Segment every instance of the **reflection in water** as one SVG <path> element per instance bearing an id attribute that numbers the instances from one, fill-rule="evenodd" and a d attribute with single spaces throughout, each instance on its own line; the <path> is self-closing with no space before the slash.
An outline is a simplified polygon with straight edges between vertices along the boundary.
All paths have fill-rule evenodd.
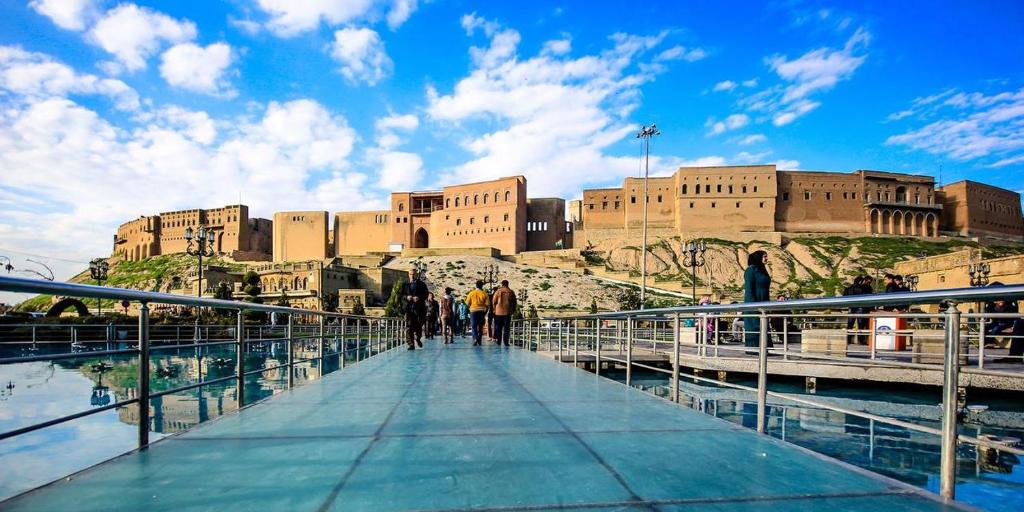
<path id="1" fill-rule="evenodd" d="M 769 435 L 855 465 L 937 493 L 939 487 L 940 439 L 936 436 L 821 408 L 813 408 L 769 398 L 767 431 Z M 958 449 L 957 499 L 986 510 L 1016 512 L 1024 509 L 1024 466 L 1016 455 L 962 445 Z M 928 392 L 920 393 L 895 391 L 830 389 L 828 395 L 815 398 L 851 409 L 869 411 L 935 428 L 940 428 L 937 403 Z M 751 429 L 756 429 L 757 407 L 754 392 L 688 382 L 683 378 L 680 384 L 680 402 L 694 409 Z M 1000 409 L 985 416 L 967 416 L 962 423 L 961 432 L 977 436 L 987 435 L 1019 442 L 1024 435 L 1024 410 L 1019 402 L 997 403 Z M 668 378 L 659 373 L 634 371 L 634 384 L 654 394 L 667 398 L 670 393 Z M 790 393 L 801 393 L 800 387 L 776 383 L 771 389 Z M 612 372 L 607 376 L 624 381 L 624 374 Z M 879 400 L 880 393 L 886 400 Z"/>
<path id="2" fill-rule="evenodd" d="M 134 355 L 90 356 L 89 351 L 79 349 L 80 359 L 0 365 L 0 382 L 7 383 L 0 392 L 0 431 L 8 431 L 90 409 L 135 398 L 137 394 L 138 360 Z M 0 499 L 4 499 L 83 469 L 135 448 L 137 439 L 138 409 L 132 404 L 0 441 Z M 237 386 L 234 377 L 220 382 L 156 397 L 151 400 L 151 440 L 186 430 L 196 425 L 237 409 Z M 157 393 L 196 383 L 235 376 L 237 355 L 235 345 L 225 344 L 187 348 L 156 346 L 151 353 L 151 391 Z M 286 389 L 287 379 L 287 363 L 286 341 L 261 340 L 247 344 L 244 363 L 247 371 L 269 368 L 245 377 L 245 404 L 250 404 Z M 296 386 L 339 369 L 340 361 L 337 356 L 325 358 L 322 370 L 316 360 L 296 364 L 294 378 Z M 34 347 L 0 346 L 0 357 L 65 353 L 73 351 L 69 344 L 42 344 Z M 295 361 L 317 356 L 317 347 L 314 343 L 295 343 Z M 110 350 L 130 348 L 127 343 L 92 345 L 91 350 Z M 340 343 L 328 343 L 327 354 L 338 350 Z"/>

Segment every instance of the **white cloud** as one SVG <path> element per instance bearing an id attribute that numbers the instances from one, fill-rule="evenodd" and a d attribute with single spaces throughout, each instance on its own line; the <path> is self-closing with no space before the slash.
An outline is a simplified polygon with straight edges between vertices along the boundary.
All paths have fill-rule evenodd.
<path id="1" fill-rule="evenodd" d="M 393 0 L 392 5 L 386 17 L 387 23 L 391 30 L 395 30 L 403 24 L 417 9 L 417 0 Z"/>
<path id="2" fill-rule="evenodd" d="M 753 111 L 761 111 L 769 113 L 775 126 L 784 126 L 817 108 L 821 103 L 811 97 L 833 88 L 838 83 L 850 79 L 854 73 L 867 59 L 866 49 L 872 37 L 865 29 L 859 28 L 846 42 L 842 48 L 821 48 L 810 51 L 793 60 L 779 54 L 765 59 L 768 65 L 784 83 L 761 91 L 743 99 L 740 103 Z"/>
<path id="3" fill-rule="evenodd" d="M 397 132 L 408 132 L 416 129 L 419 125 L 419 120 L 417 116 L 412 114 L 393 114 L 375 121 L 377 147 L 371 148 L 367 153 L 367 161 L 379 170 L 379 179 L 376 185 L 385 191 L 400 190 L 411 190 L 421 181 L 423 174 L 423 162 L 421 157 L 414 153 L 394 149 L 406 142 Z"/>
<path id="4" fill-rule="evenodd" d="M 727 80 L 716 83 L 712 90 L 716 92 L 726 91 L 730 91 L 734 90 L 737 86 L 736 82 L 730 80 Z"/>
<path id="5" fill-rule="evenodd" d="M 335 210 L 344 202 L 344 208 L 367 209 L 386 206 L 385 195 L 367 191 L 365 176 L 352 170 L 349 160 L 356 136 L 343 117 L 334 115 L 316 101 L 300 100 L 263 106 L 250 118 L 211 119 L 206 113 L 173 107 L 160 108 L 133 127 L 116 126 L 93 111 L 65 98 L 23 99 L 13 103 L 10 95 L 0 101 L 0 169 L 19 169 L 5 174 L 0 186 L 0 198 L 5 214 L 0 219 L 0 235 L 7 249 L 84 261 L 110 252 L 109 238 L 119 224 L 143 214 L 195 207 L 212 207 L 237 202 L 240 191 L 253 216 L 267 217 L 277 210 L 301 208 Z M 70 263 L 57 271 L 65 279 L 82 267 Z"/>
<path id="6" fill-rule="evenodd" d="M 749 88 L 756 87 L 758 83 L 757 79 L 750 79 L 742 82 L 742 85 Z"/>
<path id="7" fill-rule="evenodd" d="M 331 56 L 341 64 L 340 72 L 349 84 L 363 82 L 372 86 L 390 75 L 392 71 L 393 65 L 385 50 L 384 44 L 377 32 L 367 28 L 345 28 L 335 32 L 335 40 L 331 47 Z"/>
<path id="8" fill-rule="evenodd" d="M 314 29 L 322 22 L 332 26 L 353 22 L 369 14 L 374 4 L 373 0 L 258 0 L 258 6 L 271 17 L 266 26 L 274 33 L 283 37 L 288 37 Z M 402 16 L 396 14 L 396 20 Z"/>
<path id="9" fill-rule="evenodd" d="M 12 93 L 31 98 L 43 98 L 52 96 L 83 95 L 100 95 L 109 97 L 120 110 L 134 110 L 139 108 L 139 98 L 137 92 L 120 80 L 100 78 L 94 75 L 80 73 L 44 54 L 25 51 L 18 47 L 0 46 L 0 87 Z"/>
<path id="10" fill-rule="evenodd" d="M 87 23 L 96 13 L 95 0 L 31 0 L 28 5 L 38 13 L 48 17 L 58 26 L 65 29 L 79 31 L 84 29 Z"/>
<path id="11" fill-rule="evenodd" d="M 419 125 L 419 120 L 417 116 L 413 114 L 399 115 L 396 114 L 377 120 L 374 127 L 378 130 L 415 130 Z"/>
<path id="12" fill-rule="evenodd" d="M 678 45 L 661 52 L 654 60 L 657 61 L 684 60 L 688 62 L 693 62 L 705 58 L 707 55 L 706 51 L 700 48 L 695 48 L 688 50 L 684 47 Z"/>
<path id="13" fill-rule="evenodd" d="M 903 110 L 898 112 L 893 113 L 887 116 L 887 120 L 892 121 L 897 121 L 910 116 L 914 114 L 914 112 L 912 109 Z"/>
<path id="14" fill-rule="evenodd" d="M 742 138 L 738 141 L 738 144 L 743 145 L 749 145 L 757 143 L 766 141 L 767 139 L 765 135 L 761 134 L 752 134 L 754 135 L 749 135 Z"/>
<path id="15" fill-rule="evenodd" d="M 800 162 L 796 160 L 790 160 L 782 159 L 767 163 L 776 165 L 777 169 L 784 170 L 799 170 Z"/>
<path id="16" fill-rule="evenodd" d="M 712 118 L 709 118 L 705 125 L 710 128 L 708 135 L 711 136 L 720 134 L 727 131 L 739 129 L 749 124 L 750 120 L 749 116 L 741 113 L 742 114 L 733 114 L 720 121 L 716 121 Z"/>
<path id="17" fill-rule="evenodd" d="M 219 96 L 233 96 L 235 93 L 225 75 L 233 60 L 231 47 L 225 43 L 214 43 L 204 48 L 192 43 L 182 43 L 172 47 L 163 53 L 160 68 L 161 75 L 169 85 L 196 92 Z"/>
<path id="18" fill-rule="evenodd" d="M 558 56 L 567 54 L 571 51 L 572 43 L 571 39 L 567 34 L 563 39 L 551 40 L 544 43 L 542 52 L 548 54 Z"/>
<path id="19" fill-rule="evenodd" d="M 121 4 L 106 13 L 89 32 L 89 39 L 95 44 L 116 57 L 118 63 L 112 66 L 108 65 L 107 70 L 114 71 L 123 68 L 129 71 L 144 69 L 148 58 L 159 51 L 164 43 L 176 44 L 192 40 L 196 37 L 196 28 L 194 23 L 188 20 L 180 21 L 158 12 L 131 4 Z"/>
<path id="20" fill-rule="evenodd" d="M 913 101 L 915 108 L 924 108 L 923 116 L 941 118 L 925 125 L 887 138 L 886 145 L 900 145 L 961 161 L 978 159 L 993 160 L 992 167 L 1001 167 L 1020 163 L 1024 157 L 1024 88 L 988 95 L 979 92 L 969 93 L 949 91 Z"/>
<path id="21" fill-rule="evenodd" d="M 450 92 L 442 93 L 428 86 L 428 117 L 462 139 L 461 145 L 470 154 L 470 159 L 442 172 L 439 184 L 475 181 L 517 174 L 527 175 L 533 194 L 577 194 L 581 183 L 602 183 L 637 172 L 636 155 L 620 156 L 609 154 L 609 148 L 620 141 L 632 140 L 638 127 L 627 118 L 639 105 L 641 85 L 654 79 L 662 67 L 654 66 L 653 58 L 667 33 L 650 36 L 614 34 L 610 37 L 611 47 L 597 53 L 572 57 L 543 51 L 536 55 L 525 57 L 518 54 L 519 32 L 472 14 L 462 17 L 462 26 L 470 36 L 481 30 L 489 37 L 489 45 L 470 49 L 473 67 L 468 75 L 457 82 Z M 652 158 L 652 170 L 666 167 L 666 159 Z"/>

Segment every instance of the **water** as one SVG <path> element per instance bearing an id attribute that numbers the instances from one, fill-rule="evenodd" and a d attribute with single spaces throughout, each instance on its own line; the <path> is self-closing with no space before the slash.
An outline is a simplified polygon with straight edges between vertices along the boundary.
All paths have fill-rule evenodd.
<path id="1" fill-rule="evenodd" d="M 112 346 L 91 344 L 74 359 L 0 365 L 0 431 L 8 431 L 133 398 L 137 393 L 138 358 L 134 355 L 92 356 L 89 351 L 128 348 L 123 344 Z M 71 474 L 136 448 L 138 432 L 138 407 L 134 404 L 129 404 L 0 441 L 0 499 L 4 499 Z M 186 430 L 198 424 L 237 410 L 237 388 L 234 378 L 221 382 L 153 398 L 151 402 L 151 441 Z M 151 388 L 154 393 L 234 375 L 236 366 L 236 349 L 231 343 L 193 348 L 161 347 L 151 351 Z M 249 375 L 245 381 L 245 404 L 249 404 L 279 392 L 287 387 L 287 370 L 279 368 Z M 285 342 L 250 342 L 245 358 L 246 370 L 269 368 L 288 363 Z M 6 345 L 0 348 L 0 357 L 10 357 L 71 352 L 70 344 L 48 344 L 33 350 L 24 345 Z M 296 363 L 294 380 L 297 385 L 320 376 L 318 361 Z M 298 343 L 296 347 L 295 360 L 316 356 L 315 343 Z M 340 367 L 337 356 L 325 358 L 323 372 L 328 373 Z M 326 348 L 327 354 L 336 351 L 341 342 L 332 342 Z"/>
<path id="2" fill-rule="evenodd" d="M 768 432 L 772 436 L 855 465 L 937 493 L 939 489 L 940 437 L 851 415 L 770 398 Z M 1024 509 L 1024 464 L 1016 455 L 986 451 L 980 454 L 973 446 L 961 445 L 958 450 L 957 500 L 986 510 L 1016 512 Z M 940 428 L 938 405 L 941 397 L 938 389 L 911 387 L 900 390 L 876 387 L 852 387 L 821 383 L 813 399 L 832 402 L 849 409 L 866 411 L 935 428 Z M 694 382 L 683 377 L 681 381 L 680 401 L 692 409 L 756 430 L 757 403 L 753 392 Z M 1024 405 L 1013 399 L 994 397 L 977 399 L 968 403 L 989 405 L 989 411 L 967 416 L 961 423 L 961 433 L 971 435 L 990 434 L 1024 439 Z M 669 375 L 636 368 L 633 372 L 633 384 L 659 396 L 669 397 Z M 803 387 L 791 382 L 776 382 L 769 385 L 772 391 L 805 395 Z M 625 380 L 624 370 L 601 374 L 620 382 Z M 729 381 L 738 384 L 756 386 L 754 379 Z"/>

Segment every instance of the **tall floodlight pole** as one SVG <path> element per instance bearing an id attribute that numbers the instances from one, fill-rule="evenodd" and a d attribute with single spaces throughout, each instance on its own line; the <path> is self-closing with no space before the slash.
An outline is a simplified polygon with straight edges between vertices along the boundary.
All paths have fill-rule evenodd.
<path id="1" fill-rule="evenodd" d="M 640 308 L 644 309 L 646 302 L 647 253 L 648 231 L 648 183 L 649 169 L 650 139 L 654 136 L 662 134 L 653 122 L 650 126 L 642 126 L 641 130 L 637 133 L 636 138 L 644 140 L 645 152 L 645 161 L 644 180 L 642 242 L 641 261 L 641 290 L 640 294 L 641 304 Z"/>

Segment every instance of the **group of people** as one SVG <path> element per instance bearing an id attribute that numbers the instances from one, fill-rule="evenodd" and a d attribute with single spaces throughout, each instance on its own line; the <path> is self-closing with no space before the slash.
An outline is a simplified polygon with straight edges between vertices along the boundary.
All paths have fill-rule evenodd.
<path id="1" fill-rule="evenodd" d="M 507 280 L 501 281 L 501 285 L 490 293 L 484 291 L 484 281 L 476 280 L 475 287 L 464 299 L 455 297 L 453 288 L 446 287 L 440 300 L 436 299 L 416 270 L 408 271 L 409 280 L 403 284 L 401 292 L 402 309 L 406 322 L 406 334 L 408 349 L 422 348 L 424 335 L 429 340 L 440 334 L 446 344 L 454 343 L 455 335 L 465 335 L 466 325 L 470 325 L 474 347 L 481 345 L 486 324 L 491 340 L 500 345 L 510 345 L 510 332 L 511 318 L 517 307 L 517 299 Z"/>

